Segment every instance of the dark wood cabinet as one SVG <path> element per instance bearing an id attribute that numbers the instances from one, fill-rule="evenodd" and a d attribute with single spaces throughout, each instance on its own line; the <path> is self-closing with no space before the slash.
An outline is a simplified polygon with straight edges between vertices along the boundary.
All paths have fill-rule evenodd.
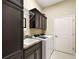
<path id="1" fill-rule="evenodd" d="M 39 43 L 29 48 L 24 50 L 24 59 L 42 59 L 42 42 L 39 42 Z"/>
<path id="2" fill-rule="evenodd" d="M 14 4 L 19 7 L 23 8 L 23 0 L 5 0 L 8 1 Z"/>
<path id="3" fill-rule="evenodd" d="M 42 20 L 43 24 L 42 28 L 45 29 L 47 28 L 47 22 L 46 18 L 43 17 L 43 22 Z"/>
<path id="4" fill-rule="evenodd" d="M 15 52 L 3 58 L 4 59 L 23 59 L 22 53 L 23 54 L 21 51 L 16 51 L 18 52 Z"/>
<path id="5" fill-rule="evenodd" d="M 47 23 L 46 25 L 47 17 L 35 8 L 29 11 L 34 13 L 34 17 L 33 15 L 32 19 L 30 15 L 30 28 L 35 28 L 42 29 L 46 29 L 46 27 Z"/>
<path id="6" fill-rule="evenodd" d="M 25 57 L 25 59 L 35 59 L 35 52 L 33 52 L 33 53 Z"/>
<path id="7" fill-rule="evenodd" d="M 13 55 L 12 54 L 18 51 L 23 49 L 23 10 L 22 12 L 23 8 L 21 8 L 16 5 L 12 3 L 14 1 L 10 2 L 7 0 L 3 0 L 2 3 L 2 11 L 3 9 L 2 14 L 2 55 L 3 59 L 5 58 L 6 59 L 21 59 L 20 55 L 17 54 Z M 20 0 L 17 1 L 19 2 Z M 10 54 L 10 58 L 9 56 Z M 22 57 L 22 54 L 21 55 Z M 15 57 L 12 57 L 13 56 Z"/>
<path id="8" fill-rule="evenodd" d="M 42 53 L 41 48 L 38 48 L 35 53 L 36 57 L 36 59 L 41 59 L 42 55 L 41 57 L 41 51 Z"/>

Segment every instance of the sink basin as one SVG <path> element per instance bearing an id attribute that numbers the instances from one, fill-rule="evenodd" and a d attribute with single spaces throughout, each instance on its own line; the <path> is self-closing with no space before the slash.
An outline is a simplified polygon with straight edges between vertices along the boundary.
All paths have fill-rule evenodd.
<path id="1" fill-rule="evenodd" d="M 29 44 L 33 43 L 37 41 L 38 41 L 40 40 L 28 38 L 24 40 L 24 44 Z"/>
<path id="2" fill-rule="evenodd" d="M 39 42 L 40 40 L 35 39 L 31 38 L 28 38 L 24 39 L 24 48 L 27 47 L 32 46 L 34 44 Z"/>

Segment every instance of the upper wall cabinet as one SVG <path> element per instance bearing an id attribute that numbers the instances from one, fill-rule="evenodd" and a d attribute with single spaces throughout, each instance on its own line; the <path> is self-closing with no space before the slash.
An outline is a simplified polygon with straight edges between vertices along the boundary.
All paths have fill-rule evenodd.
<path id="1" fill-rule="evenodd" d="M 34 13 L 34 15 L 30 15 L 30 28 L 31 28 L 44 29 L 46 29 L 47 21 L 47 17 L 36 9 L 36 8 L 33 9 L 29 11 Z"/>

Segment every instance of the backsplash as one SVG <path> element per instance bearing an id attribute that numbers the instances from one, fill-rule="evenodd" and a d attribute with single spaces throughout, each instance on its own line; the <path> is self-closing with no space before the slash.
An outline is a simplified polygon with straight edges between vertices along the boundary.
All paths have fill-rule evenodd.
<path id="1" fill-rule="evenodd" d="M 44 32 L 40 29 L 30 29 L 30 35 L 42 34 Z"/>
<path id="2" fill-rule="evenodd" d="M 24 32 L 24 36 L 29 35 L 30 36 L 38 34 L 42 34 L 45 33 L 45 30 L 37 29 L 32 29 L 34 28 L 30 29 L 31 28 L 27 29 L 28 31 L 29 32 L 25 31 Z"/>

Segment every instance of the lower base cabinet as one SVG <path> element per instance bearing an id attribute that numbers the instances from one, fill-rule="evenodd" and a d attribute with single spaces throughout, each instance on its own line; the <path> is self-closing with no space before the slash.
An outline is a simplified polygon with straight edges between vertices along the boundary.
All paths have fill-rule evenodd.
<path id="1" fill-rule="evenodd" d="M 22 59 L 22 56 L 20 55 L 16 55 L 12 56 L 5 59 Z"/>
<path id="2" fill-rule="evenodd" d="M 39 47 L 36 51 L 36 55 L 35 53 L 36 57 L 36 59 L 41 59 L 42 55 L 41 57 L 41 51 L 40 53 L 41 49 Z"/>
<path id="3" fill-rule="evenodd" d="M 3 58 L 4 59 L 23 59 L 23 57 L 22 52 L 16 52 L 14 53 L 13 53 Z"/>
<path id="4" fill-rule="evenodd" d="M 35 59 L 35 54 L 33 53 L 25 57 L 25 59 Z"/>
<path id="5" fill-rule="evenodd" d="M 42 42 L 39 43 L 25 50 L 24 51 L 24 59 L 42 59 Z"/>

